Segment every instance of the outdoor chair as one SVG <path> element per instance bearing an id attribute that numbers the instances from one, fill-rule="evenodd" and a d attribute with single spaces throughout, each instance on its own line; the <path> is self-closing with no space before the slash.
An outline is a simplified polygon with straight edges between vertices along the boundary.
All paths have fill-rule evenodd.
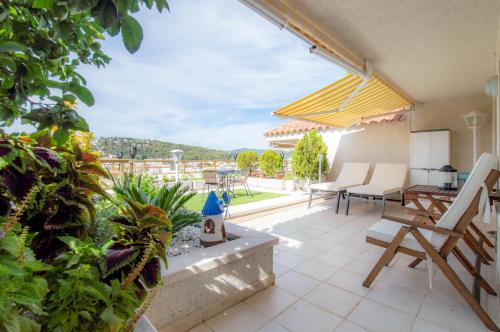
<path id="1" fill-rule="evenodd" d="M 203 175 L 205 182 L 202 192 L 202 203 L 204 197 L 205 187 L 209 193 L 211 187 L 216 187 L 217 191 L 222 190 L 224 190 L 224 186 L 225 186 L 224 182 L 220 181 L 216 170 L 203 170 Z"/>
<path id="2" fill-rule="evenodd" d="M 408 164 L 377 163 L 376 165 L 369 183 L 364 185 L 354 186 L 347 189 L 346 206 L 345 213 L 347 216 L 349 212 L 350 196 L 373 197 L 381 198 L 383 201 L 383 212 L 385 208 L 385 201 L 387 196 L 392 194 L 401 193 L 406 181 L 408 170 Z"/>
<path id="3" fill-rule="evenodd" d="M 236 185 L 243 186 L 247 195 L 251 195 L 252 197 L 252 193 L 248 184 L 247 180 L 250 174 L 250 171 L 246 170 L 242 170 L 229 179 L 229 186 L 232 187 L 232 191 L 234 194 Z"/>
<path id="4" fill-rule="evenodd" d="M 486 153 L 481 156 L 457 197 L 435 225 L 431 223 L 426 223 L 421 219 L 409 220 L 392 216 L 383 215 L 381 220 L 370 227 L 365 233 L 367 243 L 387 248 L 363 283 L 363 287 L 370 287 L 373 282 L 384 266 L 389 265 L 396 253 L 406 254 L 422 260 L 426 260 L 428 264 L 429 276 L 429 287 L 432 287 L 432 275 L 433 263 L 435 263 L 452 285 L 489 329 L 496 331 L 500 330 L 457 274 L 447 262 L 448 257 L 452 252 L 470 274 L 477 278 L 479 286 L 491 295 L 497 295 L 495 291 L 480 274 L 473 264 L 469 262 L 457 246 L 460 239 L 464 239 L 467 229 L 478 212 L 485 207 L 490 208 L 488 194 L 500 176 L 500 172 L 495 169 L 497 165 L 497 157 L 492 154 Z M 425 211 L 415 210 L 414 213 L 424 217 L 430 216 Z"/>
<path id="5" fill-rule="evenodd" d="M 366 180 L 369 171 L 370 165 L 369 163 L 360 163 L 350 162 L 344 164 L 340 173 L 336 181 L 314 184 L 310 185 L 308 209 L 311 207 L 312 197 L 314 193 L 322 192 L 336 194 L 336 214 L 339 211 L 340 199 L 348 188 L 364 184 Z"/>

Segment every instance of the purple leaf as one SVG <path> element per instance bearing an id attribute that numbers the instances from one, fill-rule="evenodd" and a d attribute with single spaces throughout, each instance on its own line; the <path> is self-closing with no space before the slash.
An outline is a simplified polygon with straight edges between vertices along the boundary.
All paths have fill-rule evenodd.
<path id="1" fill-rule="evenodd" d="M 7 168 L 0 172 L 0 178 L 3 178 L 4 183 L 10 193 L 19 200 L 23 199 L 25 195 L 29 192 L 35 183 L 35 176 L 33 173 L 27 172 L 23 174 L 19 172 L 13 168 Z"/>
<path id="2" fill-rule="evenodd" d="M 41 147 L 33 147 L 33 152 L 38 160 L 47 165 L 51 168 L 54 169 L 61 169 L 62 167 L 62 157 L 60 156 L 55 152 L 49 149 Z"/>
<path id="3" fill-rule="evenodd" d="M 111 273 L 124 266 L 128 264 L 136 258 L 139 252 L 138 252 L 137 248 L 133 247 L 128 247 L 120 243 L 116 242 L 109 247 L 107 251 L 105 260 L 106 262 L 106 268 L 109 273 Z"/>
<path id="4" fill-rule="evenodd" d="M 155 286 L 159 283 L 161 277 L 160 272 L 160 260 L 156 257 L 150 260 L 144 267 L 141 272 L 141 276 L 147 287 L 151 288 Z"/>

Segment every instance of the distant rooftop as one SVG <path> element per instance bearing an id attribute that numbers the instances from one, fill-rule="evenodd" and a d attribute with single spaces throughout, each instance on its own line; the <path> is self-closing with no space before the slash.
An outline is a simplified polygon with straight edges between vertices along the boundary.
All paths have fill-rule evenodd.
<path id="1" fill-rule="evenodd" d="M 263 136 L 267 137 L 290 134 L 298 134 L 306 132 L 313 130 L 319 131 L 328 130 L 332 130 L 336 129 L 336 127 L 309 121 L 303 120 L 294 120 L 275 128 L 265 132 Z M 361 119 L 356 125 L 363 125 L 383 123 L 401 121 L 407 118 L 405 113 L 398 113 L 394 114 L 386 115 L 364 119 Z"/>

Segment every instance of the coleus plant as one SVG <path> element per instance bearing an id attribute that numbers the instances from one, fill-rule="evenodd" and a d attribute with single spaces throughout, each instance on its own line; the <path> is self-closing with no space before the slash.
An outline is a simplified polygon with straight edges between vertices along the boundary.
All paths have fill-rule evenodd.
<path id="1" fill-rule="evenodd" d="M 133 283 L 143 292 L 145 288 L 153 288 L 159 285 L 161 280 L 161 272 L 160 257 L 167 266 L 166 248 L 172 239 L 172 225 L 165 211 L 155 206 L 139 203 L 130 199 L 124 198 L 126 206 L 121 207 L 121 214 L 110 220 L 117 225 L 118 231 L 115 241 L 109 244 L 106 253 L 104 269 L 109 277 L 124 276 L 122 287 L 126 288 Z"/>
<path id="2" fill-rule="evenodd" d="M 4 227 L 7 230 L 18 221 L 23 227 L 27 226 L 34 235 L 31 246 L 37 258 L 47 260 L 55 257 L 64 250 L 65 246 L 57 237 L 65 235 L 79 237 L 84 236 L 88 229 L 87 220 L 93 221 L 95 213 L 91 197 L 96 194 L 107 196 L 106 192 L 99 186 L 96 176 L 106 176 L 107 174 L 93 155 L 81 151 L 78 144 L 69 143 L 63 146 L 56 147 L 52 145 L 53 139 L 48 131 L 43 131 L 31 136 L 0 135 L 0 184 L 4 209 L 9 210 L 13 208 L 16 210 L 9 217 Z"/>

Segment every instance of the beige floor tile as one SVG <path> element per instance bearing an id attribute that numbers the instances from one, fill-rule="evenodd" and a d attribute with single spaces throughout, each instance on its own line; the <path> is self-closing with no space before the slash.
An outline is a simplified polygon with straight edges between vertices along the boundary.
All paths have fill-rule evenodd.
<path id="1" fill-rule="evenodd" d="M 273 271 L 275 274 L 275 276 L 276 278 L 282 275 L 290 270 L 290 269 L 275 263 L 273 265 Z"/>
<path id="2" fill-rule="evenodd" d="M 378 280 L 401 287 L 408 289 L 408 290 L 417 292 L 428 289 L 429 284 L 429 280 L 427 271 L 423 271 L 410 268 L 398 269 L 393 267 L 386 269 L 386 273 L 376 278 Z M 435 278 L 432 279 L 435 281 Z"/>
<path id="3" fill-rule="evenodd" d="M 271 321 L 258 330 L 258 332 L 289 332 L 289 330 L 284 327 L 276 322 L 275 321 Z"/>
<path id="4" fill-rule="evenodd" d="M 332 285 L 346 290 L 361 296 L 365 296 L 369 291 L 371 289 L 362 286 L 362 282 L 364 281 L 365 277 L 361 275 L 350 272 L 349 271 L 341 270 L 328 279 L 327 282 Z M 376 284 L 376 280 L 374 284 Z"/>
<path id="5" fill-rule="evenodd" d="M 486 331 L 486 327 L 471 309 L 459 305 L 457 306 L 452 306 L 449 304 L 444 304 L 426 296 L 420 311 L 418 317 L 424 320 L 456 332 Z"/>
<path id="6" fill-rule="evenodd" d="M 346 317 L 363 298 L 359 296 L 347 291 L 328 284 L 324 283 L 314 289 L 304 297 L 304 299 L 325 309 L 341 317 Z"/>
<path id="7" fill-rule="evenodd" d="M 255 310 L 245 303 L 240 303 L 206 321 L 205 323 L 209 328 L 215 332 L 232 332 L 236 331 L 243 332 L 254 332 L 268 322 L 269 318 Z"/>
<path id="8" fill-rule="evenodd" d="M 212 332 L 212 331 L 208 326 L 203 323 L 200 324 L 189 330 L 187 331 L 190 332 Z"/>
<path id="9" fill-rule="evenodd" d="M 307 258 L 307 259 L 311 259 L 323 253 L 324 251 L 320 249 L 310 246 L 306 244 L 302 244 L 297 247 L 288 249 L 287 252 L 291 253 Z"/>
<path id="10" fill-rule="evenodd" d="M 359 255 L 368 250 L 366 249 L 357 247 L 346 244 L 341 243 L 332 247 L 329 251 L 336 252 L 344 256 L 352 258 L 358 258 Z"/>
<path id="11" fill-rule="evenodd" d="M 260 292 L 245 300 L 245 302 L 251 306 L 252 308 L 269 317 L 269 318 L 273 318 L 295 302 L 300 298 L 291 294 L 275 286 L 271 286 Z"/>
<path id="12" fill-rule="evenodd" d="M 326 232 L 325 231 L 320 229 L 315 228 L 307 227 L 289 235 L 286 237 L 299 241 L 306 242 L 322 235 Z"/>
<path id="13" fill-rule="evenodd" d="M 414 320 L 414 317 L 365 298 L 352 312 L 348 317 L 348 320 L 371 331 L 378 332 L 399 332 L 410 331 L 412 325 Z"/>
<path id="14" fill-rule="evenodd" d="M 311 303 L 302 300 L 297 302 L 278 316 L 275 320 L 282 325 L 291 331 L 298 332 L 323 332 L 332 331 L 341 323 L 342 319 L 339 317 Z"/>
<path id="15" fill-rule="evenodd" d="M 375 285 L 374 285 L 366 296 L 367 298 L 391 307 L 409 314 L 413 316 L 417 315 L 419 309 L 427 292 L 426 288 L 421 289 L 418 291 L 412 291 L 392 284 L 386 283 L 382 280 Z"/>
<path id="16" fill-rule="evenodd" d="M 344 269 L 351 272 L 366 276 L 370 273 L 373 268 L 375 264 L 376 263 L 363 261 L 364 260 L 355 259 L 345 266 Z M 384 267 L 383 271 L 385 271 L 388 267 Z M 383 274 L 381 273 L 378 275 L 380 276 Z"/>
<path id="17" fill-rule="evenodd" d="M 412 330 L 412 332 L 451 332 L 451 331 L 447 329 L 428 322 L 421 319 L 417 319 L 414 324 Z"/>
<path id="18" fill-rule="evenodd" d="M 291 253 L 288 252 L 284 252 L 274 256 L 274 262 L 280 265 L 290 269 L 295 267 L 307 261 L 307 258 Z"/>
<path id="19" fill-rule="evenodd" d="M 351 258 L 329 250 L 323 254 L 318 256 L 313 259 L 321 263 L 337 268 L 343 268 L 353 260 L 352 258 Z"/>
<path id="20" fill-rule="evenodd" d="M 313 240 L 307 241 L 307 245 L 314 247 L 321 250 L 327 250 L 337 244 L 337 242 L 334 242 L 326 238 L 320 237 L 314 239 Z"/>
<path id="21" fill-rule="evenodd" d="M 294 268 L 294 270 L 301 273 L 321 281 L 325 281 L 326 280 L 336 273 L 339 269 L 327 265 L 322 263 L 312 260 L 304 263 Z"/>
<path id="22" fill-rule="evenodd" d="M 294 271 L 290 271 L 277 279 L 276 280 L 276 285 L 280 288 L 290 293 L 299 297 L 303 296 L 321 283 L 317 280 Z"/>
<path id="23" fill-rule="evenodd" d="M 347 320 L 343 320 L 341 324 L 335 329 L 335 332 L 367 332 L 369 331 Z"/>

